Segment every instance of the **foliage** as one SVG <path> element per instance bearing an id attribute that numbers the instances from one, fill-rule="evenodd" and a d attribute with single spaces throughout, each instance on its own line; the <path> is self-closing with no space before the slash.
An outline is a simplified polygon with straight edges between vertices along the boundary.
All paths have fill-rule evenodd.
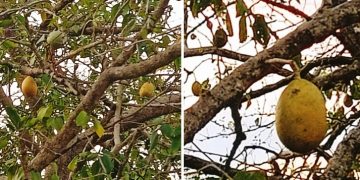
<path id="1" fill-rule="evenodd" d="M 169 100 L 174 96 L 179 96 L 180 53 L 160 66 L 155 64 L 163 59 L 151 60 L 155 56 L 164 53 L 177 42 L 180 31 L 180 22 L 176 22 L 173 5 L 178 2 L 171 1 L 170 5 L 161 1 L 134 0 L 124 1 L 81 0 L 77 1 L 15 1 L 11 0 L 0 3 L 0 73 L 2 90 L 8 97 L 1 97 L 0 146 L 0 175 L 7 175 L 9 179 L 42 179 L 66 179 L 70 176 L 75 179 L 110 179 L 122 177 L 125 179 L 160 178 L 178 177 L 180 172 L 180 109 L 178 100 Z M 66 140 L 55 143 L 66 149 L 59 153 L 65 155 L 56 158 L 40 170 L 33 167 L 32 161 L 42 155 L 42 149 L 68 129 L 76 131 L 71 141 Z M 33 76 L 39 89 L 38 97 L 25 98 L 19 88 L 25 75 Z M 138 93 L 141 83 L 151 82 L 157 87 L 154 99 L 140 97 Z M 127 121 L 120 126 L 118 150 L 114 152 L 114 133 L 115 119 Z M 117 68 L 129 73 L 100 80 L 104 75 Z M 102 91 L 94 88 L 95 84 L 109 82 Z M 12 99 L 10 104 L 3 103 L 6 98 Z M 139 66 L 135 72 L 126 69 Z M 151 111 L 156 108 L 164 111 Z"/>

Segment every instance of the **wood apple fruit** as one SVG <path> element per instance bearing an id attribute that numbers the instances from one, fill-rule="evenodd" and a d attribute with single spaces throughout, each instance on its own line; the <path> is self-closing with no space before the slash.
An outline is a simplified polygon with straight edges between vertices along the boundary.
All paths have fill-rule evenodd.
<path id="1" fill-rule="evenodd" d="M 25 97 L 32 97 L 36 96 L 38 88 L 36 83 L 34 79 L 30 76 L 27 76 L 23 81 L 21 87 L 21 89 Z"/>
<path id="2" fill-rule="evenodd" d="M 222 29 L 218 29 L 215 33 L 213 40 L 214 45 L 219 48 L 220 48 L 226 45 L 227 41 L 228 41 L 226 32 Z"/>
<path id="3" fill-rule="evenodd" d="M 142 97 L 151 97 L 155 95 L 155 88 L 154 84 L 153 84 L 150 82 L 145 82 L 141 87 L 139 91 L 139 95 Z"/>
<path id="4" fill-rule="evenodd" d="M 285 89 L 282 93 L 276 107 L 275 121 L 277 133 L 281 141 L 286 147 L 292 151 L 300 153 L 306 153 L 316 148 L 324 138 L 327 131 L 328 125 L 326 119 L 326 113 L 325 100 L 320 90 L 313 84 L 309 81 L 299 78 L 295 78 Z"/>
<path id="5" fill-rule="evenodd" d="M 192 85 L 192 92 L 195 96 L 199 96 L 201 94 L 202 90 L 202 85 L 197 81 L 195 81 Z"/>

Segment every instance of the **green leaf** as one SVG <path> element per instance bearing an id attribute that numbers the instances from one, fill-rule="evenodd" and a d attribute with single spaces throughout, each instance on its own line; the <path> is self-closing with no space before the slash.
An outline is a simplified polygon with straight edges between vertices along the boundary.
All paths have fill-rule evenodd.
<path id="1" fill-rule="evenodd" d="M 124 27 L 133 20 L 137 19 L 135 18 L 137 17 L 133 14 L 127 14 L 123 16 L 125 17 L 124 18 L 122 22 L 122 27 Z"/>
<path id="2" fill-rule="evenodd" d="M 120 4 L 119 2 L 118 4 L 114 5 L 111 9 L 111 13 L 110 18 L 111 16 L 110 20 L 111 18 L 111 22 L 114 21 L 117 16 L 119 10 Z"/>
<path id="3" fill-rule="evenodd" d="M 109 153 L 104 153 L 102 157 L 101 156 L 101 161 L 103 164 L 105 168 L 105 172 L 108 173 L 110 173 L 114 167 L 114 163 L 113 162 L 108 154 Z"/>
<path id="4" fill-rule="evenodd" d="M 25 17 L 19 14 L 17 14 L 15 15 L 19 23 L 20 21 L 21 25 L 25 25 L 26 23 Z"/>
<path id="5" fill-rule="evenodd" d="M 358 79 L 354 80 L 352 85 L 350 87 L 351 96 L 353 100 L 359 100 L 360 98 L 360 80 L 356 80 Z"/>
<path id="6" fill-rule="evenodd" d="M 175 59 L 175 62 L 174 60 L 176 70 L 179 70 L 181 67 L 181 58 L 179 57 Z"/>
<path id="7" fill-rule="evenodd" d="M 242 43 L 246 41 L 247 37 L 247 33 L 246 20 L 246 16 L 242 16 L 240 19 L 239 24 L 239 37 L 240 43 Z"/>
<path id="8" fill-rule="evenodd" d="M 39 120 L 36 116 L 35 118 L 32 118 L 26 122 L 25 126 L 27 127 L 31 127 L 35 125 L 35 124 L 39 122 Z"/>
<path id="9" fill-rule="evenodd" d="M 17 112 L 15 108 L 11 107 L 5 107 L 5 109 L 10 119 L 11 124 L 13 125 L 15 129 L 19 129 L 21 125 L 21 119 Z"/>
<path id="10" fill-rule="evenodd" d="M 53 174 L 50 179 L 51 180 L 60 180 L 59 176 L 54 174 Z"/>
<path id="11" fill-rule="evenodd" d="M 41 180 L 41 174 L 38 172 L 31 171 L 31 180 Z"/>
<path id="12" fill-rule="evenodd" d="M 168 124 L 165 124 L 161 126 L 160 129 L 163 135 L 169 138 L 171 138 L 173 135 L 173 130 L 172 126 Z"/>
<path id="13" fill-rule="evenodd" d="M 39 120 L 41 120 L 45 117 L 50 117 L 52 113 L 53 109 L 53 108 L 50 104 L 49 106 L 43 107 L 42 107 L 38 110 L 38 114 L 37 116 Z"/>
<path id="14" fill-rule="evenodd" d="M 99 161 L 98 160 L 94 162 L 91 167 L 91 173 L 94 174 L 98 174 L 100 171 L 101 165 Z"/>
<path id="15" fill-rule="evenodd" d="M 145 27 L 144 29 L 140 31 L 140 35 L 143 39 L 147 39 L 148 31 Z"/>
<path id="16" fill-rule="evenodd" d="M 243 16 L 244 16 L 247 11 L 247 7 L 244 1 L 242 0 L 237 0 L 236 5 L 236 17 Z"/>
<path id="17" fill-rule="evenodd" d="M 90 118 L 87 113 L 88 112 L 82 111 L 81 111 L 76 118 L 76 125 L 78 126 L 82 126 L 80 127 L 84 128 L 86 127 L 88 122 Z"/>
<path id="18" fill-rule="evenodd" d="M 4 49 L 11 49 L 16 48 L 19 46 L 17 44 L 9 40 L 6 40 L 2 42 L 2 45 Z"/>
<path id="19" fill-rule="evenodd" d="M 150 145 L 149 150 L 150 150 L 154 149 L 156 145 L 157 145 L 159 140 L 159 136 L 156 131 L 150 136 Z"/>
<path id="20" fill-rule="evenodd" d="M 103 127 L 104 126 L 102 126 L 100 121 L 95 120 L 94 125 L 94 129 L 96 133 L 99 137 L 102 137 L 105 131 Z"/>
<path id="21" fill-rule="evenodd" d="M 48 127 L 52 127 L 56 129 L 56 130 L 60 130 L 62 127 L 64 123 L 63 118 L 59 117 L 55 117 L 57 118 L 49 118 L 46 122 Z"/>
<path id="22" fill-rule="evenodd" d="M 179 136 L 177 137 L 172 139 L 170 150 L 173 154 L 174 153 L 179 152 L 179 151 L 181 147 L 181 136 Z"/>
<path id="23" fill-rule="evenodd" d="M 3 19 L 5 20 L 1 20 L 0 23 L 0 27 L 7 27 L 12 25 L 13 23 L 14 22 L 10 19 Z"/>
<path id="24" fill-rule="evenodd" d="M 270 39 L 270 34 L 269 29 L 265 20 L 264 16 L 259 14 L 255 14 L 257 15 L 254 15 L 255 20 L 252 27 L 253 32 L 254 36 L 254 39 L 259 43 L 265 46 L 266 47 Z"/>
<path id="25" fill-rule="evenodd" d="M 243 171 L 236 173 L 236 175 L 232 178 L 235 180 L 266 180 L 266 177 L 262 174 L 258 172 L 250 172 Z"/>
<path id="26" fill-rule="evenodd" d="M 7 146 L 9 139 L 7 136 L 3 136 L 1 137 L 0 138 L 0 149 L 1 149 Z"/>
<path id="27" fill-rule="evenodd" d="M 131 19 L 124 27 L 121 33 L 124 35 L 122 36 L 128 36 L 135 26 L 136 21 L 135 19 Z"/>
<path id="28" fill-rule="evenodd" d="M 136 160 L 139 156 L 139 150 L 134 148 L 134 149 L 131 150 L 130 157 L 131 159 Z"/>
<path id="29" fill-rule="evenodd" d="M 168 46 L 171 41 L 169 37 L 170 36 L 164 36 L 162 39 L 162 41 L 159 45 L 159 47 L 164 48 L 168 47 Z"/>
<path id="30" fill-rule="evenodd" d="M 180 137 L 181 135 L 182 129 L 181 131 L 181 127 L 179 124 L 179 126 L 175 128 L 174 133 L 174 137 Z"/>
<path id="31" fill-rule="evenodd" d="M 67 168 L 71 171 L 75 171 L 75 169 L 76 169 L 79 158 L 77 155 L 76 158 L 75 156 L 69 164 L 68 164 Z"/>

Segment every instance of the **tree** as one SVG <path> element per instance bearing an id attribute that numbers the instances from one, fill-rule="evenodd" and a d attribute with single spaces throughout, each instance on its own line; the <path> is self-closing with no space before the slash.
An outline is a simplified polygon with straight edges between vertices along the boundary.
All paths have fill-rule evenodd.
<path id="1" fill-rule="evenodd" d="M 154 1 L 134 1 L 66 0 L 56 1 L 39 0 L 35 1 L 7 1 L 1 3 L 0 24 L 0 67 L 1 79 L 0 98 L 1 105 L 0 144 L 0 174 L 5 175 L 10 179 L 85 179 L 105 179 L 122 178 L 127 179 L 150 178 L 163 179 L 171 177 L 179 177 L 180 171 L 180 51 L 180 26 L 173 7 L 178 2 L 166 0 Z M 23 80 L 27 75 L 34 78 L 38 90 L 36 94 L 24 96 L 20 89 Z M 145 89 L 151 91 L 140 96 L 139 88 L 146 83 L 151 83 L 155 88 Z"/>
<path id="2" fill-rule="evenodd" d="M 359 87 L 360 63 L 359 58 L 360 34 L 357 30 L 359 26 L 359 1 L 325 1 L 313 16 L 303 10 L 315 7 L 308 2 L 296 1 L 273 1 L 263 0 L 256 2 L 238 0 L 234 1 L 185 1 L 185 34 L 184 69 L 186 73 L 185 82 L 185 109 L 184 116 L 185 158 L 185 177 L 202 177 L 201 174 L 238 179 L 264 179 L 265 177 L 279 179 L 334 179 L 359 178 L 359 140 L 358 135 L 360 131 L 359 120 Z M 327 100 L 328 108 L 327 117 L 329 128 L 325 139 L 319 147 L 307 154 L 299 154 L 290 152 L 280 145 L 274 133 L 274 114 L 276 102 L 279 91 L 275 91 L 288 84 L 293 79 L 293 73 L 283 62 L 291 62 L 301 67 L 300 72 L 302 77 L 311 81 L 321 89 Z M 224 47 L 215 47 L 212 43 L 217 40 L 205 35 L 212 33 L 218 29 L 226 30 L 228 41 Z M 203 86 L 199 98 L 193 95 L 190 88 L 196 80 Z M 201 74 L 200 69 L 214 70 L 214 74 Z M 212 88 L 205 87 L 203 81 L 212 85 Z M 216 143 L 216 147 L 210 147 Z"/>

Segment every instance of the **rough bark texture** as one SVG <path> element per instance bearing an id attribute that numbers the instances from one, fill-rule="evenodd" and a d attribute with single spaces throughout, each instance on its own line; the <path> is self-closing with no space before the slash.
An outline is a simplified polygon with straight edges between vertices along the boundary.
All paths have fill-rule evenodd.
<path id="1" fill-rule="evenodd" d="M 196 133 L 204 127 L 222 108 L 227 106 L 232 99 L 241 97 L 248 87 L 266 75 L 275 72 L 276 68 L 264 63 L 265 59 L 276 58 L 274 57 L 288 59 L 294 56 L 304 49 L 309 47 L 314 43 L 320 42 L 340 28 L 359 22 L 360 18 L 360 0 L 347 2 L 334 8 L 327 10 L 317 16 L 312 20 L 301 25 L 293 32 L 276 42 L 274 46 L 259 53 L 257 56 L 250 58 L 243 64 L 233 71 L 230 75 L 225 78 L 208 93 L 204 93 L 194 105 L 185 111 L 185 143 L 188 143 L 192 141 Z"/>
<path id="2" fill-rule="evenodd" d="M 357 161 L 356 158 L 357 155 L 360 154 L 360 126 L 358 126 L 350 131 L 349 133 L 345 138 L 338 146 L 325 171 L 325 177 L 322 179 L 344 179 L 351 178 L 351 174 L 349 177 L 349 173 L 353 170 L 352 169 L 353 162 Z"/>
<path id="3" fill-rule="evenodd" d="M 225 169 L 225 165 L 219 164 L 221 163 L 211 162 L 207 161 L 199 158 L 195 156 L 189 155 L 184 155 L 184 167 L 188 167 L 192 169 L 200 169 L 210 164 L 212 164 L 220 168 L 221 169 Z M 202 170 L 203 173 L 208 174 L 220 176 L 220 178 L 224 174 L 217 169 L 213 167 L 209 167 Z M 234 175 L 238 172 L 240 172 L 240 170 L 234 169 L 229 169 L 227 172 L 231 177 L 236 176 Z"/>
<path id="4" fill-rule="evenodd" d="M 355 148 L 359 149 L 359 145 L 357 147 L 351 146 L 353 147 L 347 147 L 347 150 L 344 150 L 344 146 L 349 143 L 349 138 L 345 138 L 339 145 L 333 156 L 330 160 L 330 162 L 327 166 L 325 173 L 327 179 L 344 179 L 352 170 L 352 166 L 351 166 L 356 155 L 355 151 L 360 152 L 355 149 L 350 148 Z M 357 23 L 350 26 L 344 28 L 339 30 L 335 35 L 350 53 L 353 57 L 360 58 L 360 50 L 359 52 L 360 46 L 360 33 L 359 29 L 360 27 L 360 23 Z M 360 61 L 359 59 L 347 68 L 354 73 L 348 74 L 345 78 L 340 80 L 343 81 L 348 82 L 359 74 L 360 65 Z M 330 136 L 328 143 L 329 142 L 333 142 L 334 140 L 347 126 L 343 127 L 339 127 L 333 131 L 334 136 Z M 335 5 L 346 2 L 341 0 L 336 0 L 332 2 Z M 359 131 L 357 132 L 351 132 L 354 134 L 359 134 L 360 129 L 357 128 L 352 131 Z M 337 79 L 329 79 L 328 82 L 332 82 Z M 330 143 L 325 144 L 330 146 Z M 357 145 L 359 142 L 357 140 Z"/>

